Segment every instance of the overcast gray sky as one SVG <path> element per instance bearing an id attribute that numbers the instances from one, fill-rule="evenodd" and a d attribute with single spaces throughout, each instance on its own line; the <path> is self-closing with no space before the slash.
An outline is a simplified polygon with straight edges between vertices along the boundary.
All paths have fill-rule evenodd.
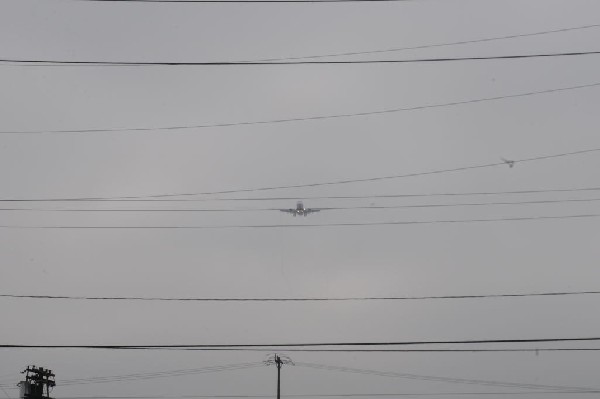
<path id="1" fill-rule="evenodd" d="M 598 218 L 485 223 L 207 230 L 72 230 L 0 228 L 0 294 L 193 297 L 308 297 L 446 295 L 597 290 L 600 277 Z M 600 147 L 598 134 L 600 87 L 441 108 L 337 119 L 182 130 L 0 135 L 0 198 L 114 197 L 215 191 L 369 178 L 499 162 L 500 158 L 521 159 Z M 599 83 L 600 55 L 576 57 L 419 64 L 162 67 L 53 67 L 0 65 L 0 128 L 1 132 L 156 127 L 229 123 L 353 113 L 436 104 Z M 538 32 L 600 23 L 600 2 L 592 0 L 429 0 L 401 2 L 310 4 L 194 4 L 102 3 L 68 0 L 3 0 L 0 4 L 0 58 L 93 61 L 232 61 L 388 49 Z M 1 344 L 199 344 L 490 339 L 600 336 L 597 295 L 565 297 L 381 302 L 226 303 L 96 302 L 0 298 Z M 445 174 L 351 184 L 239 194 L 243 197 L 281 196 L 295 199 L 263 202 L 53 203 L 2 203 L 2 208 L 87 209 L 130 209 L 288 208 L 306 197 L 325 196 L 566 189 L 599 186 L 600 154 L 588 154 Z M 28 212 L 0 210 L 1 226 L 199 226 L 288 225 L 482 219 L 599 214 L 597 201 L 503 206 L 326 211 L 300 219 L 278 212 Z M 598 353 L 289 353 L 294 361 L 445 377 L 600 388 L 597 377 Z M 18 381 L 20 371 L 30 363 L 54 369 L 58 380 L 193 368 L 264 360 L 265 352 L 131 352 L 68 350 L 1 350 L 0 385 Z M 275 393 L 275 368 L 262 368 L 152 380 L 56 387 L 55 398 L 83 395 L 199 395 Z M 353 374 L 285 366 L 282 389 L 289 394 L 485 392 L 524 390 Z M 382 54 L 327 59 L 399 59 L 590 51 L 599 51 L 600 27 L 537 36 Z M 511 196 L 304 200 L 309 208 L 598 198 L 592 191 Z M 7 389 L 11 399 L 19 392 Z"/>

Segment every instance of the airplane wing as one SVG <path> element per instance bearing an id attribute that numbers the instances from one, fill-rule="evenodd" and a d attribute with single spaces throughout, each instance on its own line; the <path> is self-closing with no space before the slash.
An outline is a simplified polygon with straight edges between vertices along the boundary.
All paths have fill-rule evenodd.
<path id="1" fill-rule="evenodd" d="M 280 209 L 280 211 L 286 213 L 290 213 L 292 214 L 296 212 L 296 210 L 294 209 Z"/>
<path id="2" fill-rule="evenodd" d="M 308 214 L 313 213 L 320 212 L 320 209 L 316 209 L 310 208 L 311 209 L 307 209 L 304 211 Z"/>

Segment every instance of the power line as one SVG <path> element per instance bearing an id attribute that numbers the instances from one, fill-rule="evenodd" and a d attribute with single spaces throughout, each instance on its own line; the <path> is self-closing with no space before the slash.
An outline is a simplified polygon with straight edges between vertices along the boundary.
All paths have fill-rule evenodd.
<path id="1" fill-rule="evenodd" d="M 542 193 L 556 193 L 579 192 L 600 191 L 600 187 L 581 187 L 583 188 L 561 189 L 516 190 L 510 191 L 465 192 L 426 193 L 383 194 L 353 195 L 315 196 L 302 196 L 303 200 L 346 199 L 380 199 L 403 198 L 435 197 L 454 196 L 483 196 L 506 195 L 541 194 Z M 200 202 L 225 201 L 270 201 L 297 200 L 298 197 L 239 197 L 235 198 L 210 198 L 162 200 L 122 200 L 116 199 L 103 201 L 127 202 Z M 89 201 L 101 201 L 103 200 L 80 200 L 84 202 Z"/>
<path id="2" fill-rule="evenodd" d="M 548 385 L 519 383 L 443 377 L 434 376 L 361 369 L 299 362 L 294 365 L 301 367 L 313 368 L 321 370 L 355 373 L 366 375 L 374 375 L 378 376 L 431 381 L 489 386 L 514 387 L 529 389 L 535 389 L 572 390 L 578 392 L 590 392 L 598 389 L 594 388 L 571 387 Z M 253 367 L 265 366 L 262 362 L 207 367 L 198 369 L 188 369 L 149 373 L 144 373 L 75 379 L 63 381 L 62 385 L 68 385 L 128 381 L 144 379 L 159 378 L 219 371 L 236 370 Z M 544 339 L 540 340 L 518 340 L 519 342 L 544 341 L 564 341 L 565 339 Z M 513 342 L 516 340 L 486 341 L 487 342 Z M 569 340 L 587 340 L 600 338 L 578 338 Z M 147 349 L 150 347 L 134 347 L 133 349 Z M 116 347 L 101 347 L 105 349 L 116 349 Z M 458 341 L 463 343 L 472 341 Z M 361 396 L 359 393 L 353 396 Z M 331 395 L 335 396 L 346 396 L 344 395 Z"/>
<path id="3" fill-rule="evenodd" d="M 208 297 L 196 298 L 143 297 L 105 296 L 77 296 L 55 295 L 32 295 L 0 294 L 0 298 L 57 300 L 100 300 L 123 301 L 150 301 L 203 302 L 296 302 L 343 301 L 368 301 L 431 300 L 464 299 L 516 298 L 529 297 L 577 296 L 584 295 L 595 295 L 600 294 L 600 291 L 556 291 L 554 292 L 522 293 L 488 294 L 476 295 L 453 295 L 431 296 L 387 296 L 347 297 L 321 297 L 269 298 L 264 297 L 244 298 L 221 298 L 217 297 L 213 298 Z"/>
<path id="4" fill-rule="evenodd" d="M 0 388 L 6 397 L 8 399 L 12 399 L 11 397 L 6 391 L 3 387 L 0 387 Z"/>
<path id="5" fill-rule="evenodd" d="M 290 348 L 158 348 L 155 350 L 162 350 L 212 352 L 274 352 L 278 351 L 289 352 L 312 353 L 312 352 L 323 353 L 350 353 L 354 354 L 359 353 L 386 353 L 390 354 L 399 353 L 443 354 L 462 353 L 462 354 L 495 353 L 531 353 L 538 354 L 542 352 L 599 352 L 600 348 L 515 348 L 493 349 L 489 348 L 467 349 L 365 349 L 324 349 Z M 136 348 L 144 350 L 147 348 Z"/>
<path id="6" fill-rule="evenodd" d="M 369 397 L 387 397 L 410 396 L 462 396 L 467 395 L 506 396 L 527 395 L 554 394 L 591 394 L 600 393 L 600 390 L 596 391 L 588 390 L 590 391 L 542 391 L 496 392 L 445 392 L 423 393 L 416 392 L 414 393 L 405 392 L 399 393 L 351 393 L 329 394 L 286 394 L 285 397 L 298 398 L 320 398 Z M 61 399 L 198 399 L 211 398 L 242 399 L 252 398 L 265 399 L 273 398 L 276 396 L 267 394 L 247 395 L 224 395 L 218 394 L 216 395 L 154 395 L 132 396 L 62 396 Z"/>
<path id="7" fill-rule="evenodd" d="M 484 344 L 515 343 L 541 343 L 564 342 L 591 342 L 600 341 L 600 337 L 576 337 L 574 338 L 530 338 L 506 339 L 451 340 L 413 341 L 401 341 L 379 342 L 368 341 L 360 342 L 327 342 L 305 343 L 265 344 L 184 344 L 148 345 L 144 344 L 132 345 L 76 345 L 78 344 L 64 345 L 24 344 L 0 344 L 0 348 L 7 349 L 95 349 L 120 350 L 130 350 L 143 349 L 147 350 L 158 349 L 184 349 L 207 348 L 268 348 L 321 347 L 371 347 L 369 346 L 381 347 L 425 345 L 438 345 L 457 344 L 461 345 Z"/>
<path id="8" fill-rule="evenodd" d="M 265 366 L 262 362 L 255 362 L 251 363 L 231 364 L 230 365 L 214 366 L 192 369 L 184 369 L 158 372 L 142 373 L 108 376 L 71 379 L 64 380 L 59 383 L 60 386 L 75 385 L 132 381 L 182 376 L 228 371 L 232 371 Z"/>
<path id="9" fill-rule="evenodd" d="M 281 61 L 277 62 L 265 61 L 226 61 L 204 62 L 179 62 L 169 61 L 165 62 L 147 61 L 84 61 L 52 60 L 26 59 L 0 59 L 0 63 L 9 64 L 21 64 L 43 66 L 55 66 L 59 65 L 78 66 L 91 66 L 100 67 L 105 66 L 116 67 L 173 66 L 278 66 L 301 65 L 342 65 L 359 64 L 363 65 L 372 64 L 392 64 L 452 62 L 502 60 L 516 60 L 540 58 L 572 57 L 576 56 L 599 55 L 600 51 L 581 51 L 577 52 L 545 53 L 490 56 L 451 57 L 439 58 L 422 58 L 394 60 L 357 60 L 325 61 Z M 404 1 L 402 0 L 317 0 L 321 1 Z M 311 0 L 276 0 L 281 1 L 305 2 Z M 201 0 L 211 2 L 220 0 Z"/>
<path id="10" fill-rule="evenodd" d="M 474 379 L 451 378 L 404 373 L 391 372 L 343 367 L 299 362 L 295 366 L 323 370 L 352 373 L 354 374 L 373 375 L 384 377 L 398 378 L 420 380 L 452 383 L 474 385 L 508 387 L 515 387 L 527 389 L 551 389 L 564 391 L 565 390 L 584 391 L 599 390 L 596 388 L 591 388 L 571 387 L 548 385 L 504 382 Z"/>
<path id="11" fill-rule="evenodd" d="M 363 3 L 367 3 L 371 2 L 375 3 L 398 2 L 415 1 L 413 0 L 76 0 L 76 1 L 99 2 L 131 3 L 204 3 L 217 4 L 232 3 L 236 4 L 243 3 L 309 3 L 313 4 L 318 3 L 350 3 L 354 2 Z"/>
<path id="12" fill-rule="evenodd" d="M 285 189 L 308 188 L 369 182 L 435 175 L 502 166 L 507 166 L 505 161 L 491 163 L 466 166 L 420 172 L 353 179 L 347 179 L 313 183 L 261 187 L 255 188 L 235 189 L 207 192 L 183 193 L 157 194 L 152 195 L 136 196 L 93 197 L 30 199 L 8 198 L 0 199 L 0 202 L 35 202 L 46 201 L 67 202 L 65 201 L 113 200 L 117 199 L 121 200 L 180 197 L 207 195 L 229 194 L 268 191 Z M 511 160 L 512 164 L 526 163 L 558 158 L 582 155 L 591 153 L 600 152 L 600 148 L 589 148 L 575 151 Z"/>
<path id="13" fill-rule="evenodd" d="M 461 45 L 498 41 L 519 38 L 530 37 L 588 29 L 600 27 L 600 23 L 580 26 L 561 28 L 549 30 L 525 33 L 490 37 L 476 39 L 428 44 L 372 50 L 343 52 L 313 55 L 286 57 L 267 58 L 254 60 L 255 61 L 281 61 L 290 60 L 313 59 L 335 57 L 351 56 L 373 54 L 377 54 L 415 50 Z"/>
<path id="14" fill-rule="evenodd" d="M 204 373 L 209 373 L 240 370 L 258 367 L 264 367 L 264 362 L 255 362 L 251 363 L 245 363 L 216 366 L 212 366 L 192 369 L 184 369 L 167 371 L 119 375 L 69 379 L 61 380 L 58 386 L 84 385 L 91 384 L 104 383 L 125 382 L 163 378 L 203 374 Z M 0 387 L 6 387 L 11 386 L 8 384 L 0 384 Z"/>
<path id="15" fill-rule="evenodd" d="M 589 24 L 580 26 L 560 28 L 548 30 L 524 33 L 499 36 L 488 37 L 476 39 L 420 45 L 399 47 L 383 49 L 359 51 L 343 52 L 313 55 L 286 57 L 279 57 L 258 59 L 250 61 L 262 61 L 266 62 L 275 61 L 310 59 L 350 56 L 386 53 L 433 48 L 480 43 L 505 40 L 519 38 L 530 37 L 581 30 L 591 29 L 600 27 L 600 24 Z M 226 1 L 214 1 L 214 3 L 222 3 Z M 250 1 L 240 1 L 240 3 L 247 3 Z M 99 1 L 97 0 L 81 0 L 84 1 Z M 312 2 L 325 2 L 323 1 L 309 1 Z M 275 2 L 273 1 L 262 1 L 265 2 Z M 249 62 L 247 60 L 239 62 Z"/>
<path id="16" fill-rule="evenodd" d="M 150 348 L 142 346 L 126 348 L 129 350 L 148 350 L 171 351 L 223 352 L 275 352 L 279 351 L 288 352 L 300 352 L 309 353 L 313 352 L 330 353 L 405 353 L 440 354 L 463 353 L 475 354 L 480 353 L 529 353 L 552 352 L 599 352 L 600 348 L 541 348 L 537 347 L 531 348 L 505 348 L 501 349 L 483 348 L 459 349 L 454 348 L 450 349 L 328 349 L 294 348 L 281 347 L 273 348 L 266 347 L 256 348 L 241 348 L 237 347 L 233 348 L 227 347 L 223 348 L 217 347 L 218 348 L 211 347 L 191 348 L 187 347 L 179 348 L 156 347 Z M 94 349 L 115 349 L 104 347 L 102 348 L 91 348 Z M 20 348 L 7 348 L 10 349 L 22 349 Z M 91 349 L 89 348 L 78 348 L 81 349 Z M 57 348 L 47 348 L 51 350 Z"/>
<path id="17" fill-rule="evenodd" d="M 287 123 L 359 117 L 405 112 L 409 112 L 422 110 L 457 106 L 478 103 L 498 101 L 513 98 L 525 97 L 591 88 L 600 86 L 600 82 L 595 83 L 525 92 L 499 96 L 486 97 L 474 99 L 449 102 L 408 107 L 401 107 L 388 109 L 350 113 L 288 118 L 253 121 L 229 122 L 208 124 L 186 125 L 180 125 L 157 127 L 106 128 L 82 129 L 43 130 L 31 131 L 0 131 L 0 134 L 58 134 L 81 133 L 105 133 L 128 132 L 155 131 L 172 131 L 243 126 Z"/>
<path id="18" fill-rule="evenodd" d="M 559 352 L 599 352 L 600 348 L 515 348 L 493 349 L 489 348 L 467 349 L 321 349 L 299 348 L 219 348 L 166 348 L 160 347 L 156 348 L 136 347 L 130 348 L 130 350 L 186 351 L 205 352 L 263 352 L 270 353 L 275 352 L 324 353 L 386 353 L 390 354 L 401 353 L 441 354 L 461 353 L 466 354 L 493 353 L 526 353 Z M 111 349 L 109 348 L 99 348 L 102 349 Z M 8 387 L 5 383 L 3 386 Z"/>
<path id="19" fill-rule="evenodd" d="M 329 394 L 286 394 L 285 397 L 298 398 L 326 398 L 331 397 L 335 398 L 346 397 L 384 397 L 419 396 L 459 396 L 472 395 L 501 396 L 505 395 L 509 396 L 526 395 L 555 394 L 591 394 L 600 393 L 600 390 L 596 391 L 588 390 L 590 391 L 542 391 L 498 392 L 452 392 L 416 393 L 403 392 L 401 393 L 368 393 Z M 210 398 L 243 399 L 252 398 L 265 399 L 274 398 L 274 395 L 262 394 L 264 395 L 181 395 L 169 396 L 165 395 L 161 396 L 154 395 L 136 396 L 62 396 L 61 399 L 197 399 Z"/>
<path id="20" fill-rule="evenodd" d="M 517 383 L 483 380 L 441 377 L 435 376 L 381 371 L 351 368 L 325 365 L 310 363 L 297 363 L 296 366 L 332 371 L 355 373 L 366 375 L 374 375 L 378 376 L 452 383 L 491 386 L 512 387 L 516 387 L 528 389 L 535 389 L 572 390 L 578 392 L 589 392 L 597 388 L 568 387 L 548 385 Z M 264 367 L 263 362 L 211 367 L 197 369 L 175 370 L 167 372 L 143 373 L 123 375 L 65 380 L 61 385 L 65 386 L 68 385 L 127 381 L 195 374 L 206 372 L 237 370 L 252 367 Z M 327 396 L 338 397 L 349 396 L 364 396 L 364 394 L 358 394 L 350 395 L 346 394 L 338 395 L 324 395 Z M 392 396 L 392 394 L 383 394 L 379 396 Z M 183 397 L 197 397 L 192 395 Z M 231 397 L 227 395 L 217 397 Z M 322 396 L 320 395 L 308 395 L 309 396 Z M 296 395 L 302 397 L 307 395 Z M 247 397 L 243 395 L 239 397 Z"/>
<path id="21" fill-rule="evenodd" d="M 457 196 L 485 196 L 518 195 L 548 193 L 562 193 L 581 192 L 600 191 L 600 187 L 583 187 L 579 188 L 551 189 L 518 190 L 508 191 L 458 192 L 422 193 L 386 194 L 351 195 L 317 196 L 302 196 L 301 198 L 305 200 L 352 199 L 379 199 L 406 198 L 434 197 Z M 54 198 L 46 199 L 42 198 L 38 199 L 0 199 L 0 202 L 106 202 L 130 202 L 134 203 L 141 202 L 209 202 L 232 201 L 281 201 L 298 200 L 298 197 L 288 197 L 236 197 L 232 198 L 220 197 L 185 199 L 144 199 L 142 196 L 141 199 L 94 198 L 74 198 L 66 199 Z M 8 208 L 3 208 L 6 210 L 13 210 Z"/>
<path id="22" fill-rule="evenodd" d="M 20 229 L 24 230 L 28 229 L 49 230 L 206 230 L 229 229 L 260 229 L 283 228 L 306 228 L 329 227 L 344 227 L 410 225 L 455 224 L 480 223 L 486 223 L 523 221 L 557 220 L 599 218 L 600 214 L 580 214 L 578 215 L 544 216 L 522 217 L 513 217 L 482 219 L 431 220 L 372 222 L 329 223 L 317 224 L 282 224 L 260 225 L 232 225 L 216 226 L 212 225 L 204 226 L 169 225 L 157 226 L 114 226 L 82 225 L 78 226 L 72 225 L 26 226 L 22 225 L 0 225 L 0 229 Z"/>
<path id="23" fill-rule="evenodd" d="M 240 370 L 245 369 L 264 366 L 261 361 L 260 363 L 255 363 L 243 365 L 219 366 L 200 369 L 180 370 L 169 372 L 164 372 L 146 373 L 123 375 L 100 377 L 83 378 L 79 379 L 65 380 L 60 383 L 59 386 L 88 384 L 105 383 L 143 380 L 172 377 L 194 375 L 206 373 Z"/>
<path id="24" fill-rule="evenodd" d="M 356 210 L 377 210 L 415 208 L 430 208 L 463 207 L 502 206 L 521 205 L 559 204 L 566 203 L 580 203 L 599 202 L 600 198 L 577 198 L 575 199 L 542 200 L 503 202 L 463 203 L 427 204 L 391 205 L 348 206 L 346 207 L 318 207 L 319 210 L 337 211 Z M 86 209 L 68 208 L 55 209 L 47 208 L 0 208 L 0 211 L 13 212 L 73 212 L 77 213 L 86 212 L 131 212 L 142 213 L 147 212 L 151 213 L 164 212 L 177 212 L 192 213 L 197 212 L 208 213 L 213 212 L 222 213 L 231 212 L 235 213 L 244 212 L 267 212 L 280 211 L 280 208 L 275 208 L 213 209 L 208 208 L 200 209 L 177 209 L 167 208 L 141 209 L 137 208 L 99 209 L 84 208 Z"/>

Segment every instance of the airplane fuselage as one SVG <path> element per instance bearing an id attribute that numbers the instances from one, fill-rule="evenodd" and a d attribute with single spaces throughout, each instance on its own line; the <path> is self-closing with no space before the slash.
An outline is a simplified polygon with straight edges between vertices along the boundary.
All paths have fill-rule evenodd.
<path id="1" fill-rule="evenodd" d="M 302 202 L 298 202 L 294 213 L 293 214 L 294 218 L 296 216 L 305 216 L 305 218 L 308 214 L 308 213 L 304 207 L 303 203 Z"/>
<path id="2" fill-rule="evenodd" d="M 319 209 L 305 208 L 303 204 L 300 200 L 297 204 L 296 208 L 286 209 L 281 209 L 282 212 L 291 213 L 294 217 L 299 216 L 303 216 L 305 217 L 312 213 L 321 211 Z"/>

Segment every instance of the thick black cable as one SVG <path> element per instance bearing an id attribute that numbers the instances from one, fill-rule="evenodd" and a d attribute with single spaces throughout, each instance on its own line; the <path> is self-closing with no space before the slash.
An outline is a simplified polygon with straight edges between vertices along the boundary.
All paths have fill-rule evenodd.
<path id="1" fill-rule="evenodd" d="M 257 125 L 299 122 L 358 117 L 396 113 L 457 106 L 478 103 L 498 101 L 513 98 L 527 97 L 531 96 L 597 87 L 600 86 L 600 82 L 594 83 L 556 88 L 505 95 L 449 102 L 408 107 L 402 107 L 372 111 L 314 116 L 265 120 L 253 121 L 229 122 L 208 124 L 186 125 L 180 125 L 157 127 L 106 128 L 82 129 L 43 130 L 31 131 L 0 131 L 0 134 L 58 134 L 81 133 L 105 133 L 128 132 L 153 131 L 172 131 L 196 129 L 216 128 Z"/>
<path id="2" fill-rule="evenodd" d="M 265 344 L 173 344 L 159 345 L 155 344 L 121 345 L 56 345 L 34 344 L 0 344 L 0 348 L 8 349 L 12 348 L 19 349 L 103 349 L 113 350 L 158 349 L 179 348 L 183 349 L 204 348 L 261 348 L 268 347 L 272 348 L 293 347 L 345 347 L 396 346 L 433 345 L 459 344 L 460 345 L 483 344 L 516 343 L 539 343 L 562 342 L 591 342 L 600 341 L 600 337 L 576 337 L 574 338 L 536 338 L 502 339 L 456 340 L 408 341 L 400 341 L 378 342 L 371 341 L 355 342 L 327 342 L 305 343 Z"/>
<path id="3" fill-rule="evenodd" d="M 521 217 L 512 217 L 481 219 L 432 220 L 395 221 L 379 222 L 364 222 L 336 223 L 310 224 L 282 224 L 260 225 L 227 225 L 219 226 L 209 225 L 205 226 L 189 225 L 137 226 L 128 226 L 124 225 L 118 226 L 82 225 L 55 225 L 41 226 L 9 225 L 0 225 L 0 229 L 41 230 L 215 230 L 238 229 L 261 229 L 284 228 L 308 228 L 331 227 L 355 227 L 378 226 L 421 225 L 446 224 L 461 224 L 484 223 L 532 221 L 549 220 L 582 219 L 596 218 L 600 217 L 600 214 L 579 214 L 577 215 L 543 216 Z"/>
<path id="4" fill-rule="evenodd" d="M 90 197 L 52 198 L 27 198 L 6 198 L 0 199 L 0 202 L 38 202 L 42 201 L 51 202 L 114 200 L 151 199 L 178 197 L 243 193 L 269 191 L 285 189 L 308 188 L 369 182 L 389 180 L 435 175 L 458 172 L 502 166 L 507 166 L 505 161 L 490 163 L 426 171 L 392 175 L 353 179 L 346 179 L 313 183 L 260 187 L 256 188 L 236 189 L 206 192 L 160 194 L 137 196 Z M 582 155 L 591 153 L 600 152 L 600 148 L 589 148 L 580 150 L 526 158 L 512 160 L 510 161 L 513 166 L 518 164 L 565 157 Z"/>
<path id="5" fill-rule="evenodd" d="M 164 348 L 164 350 L 203 351 L 209 352 L 214 351 L 230 351 L 235 352 L 239 351 L 252 352 L 301 352 L 308 353 L 312 352 L 333 353 L 339 352 L 340 353 L 432 353 L 436 354 L 441 353 L 501 353 L 505 352 L 524 353 L 555 352 L 595 352 L 600 351 L 600 348 L 539 348 L 516 348 L 492 349 L 488 348 L 468 349 L 327 349 L 285 348 L 187 348 L 183 349 L 177 348 L 172 349 Z"/>
<path id="6" fill-rule="evenodd" d="M 319 394 L 285 394 L 285 397 L 298 398 L 333 398 L 356 397 L 391 397 L 414 396 L 429 396 L 433 397 L 440 396 L 463 396 L 467 395 L 502 396 L 534 395 L 549 394 L 593 394 L 600 393 L 600 390 L 596 391 L 531 391 L 509 392 L 455 392 L 411 393 L 407 392 L 397 393 L 365 393 Z M 174 396 L 168 395 L 120 396 L 62 396 L 61 399 L 207 399 L 211 398 L 234 399 L 247 399 L 251 398 L 262 399 L 266 399 L 275 398 L 275 395 L 264 394 L 260 395 L 178 395 Z"/>
<path id="7" fill-rule="evenodd" d="M 163 301 L 186 302 L 308 302 L 331 301 L 370 301 L 433 300 L 464 299 L 482 299 L 505 298 L 540 297 L 567 296 L 594 295 L 600 294 L 600 291 L 555 291 L 553 292 L 522 293 L 487 294 L 477 295 L 452 295 L 430 296 L 376 296 L 354 297 L 297 297 L 293 298 L 287 297 L 272 298 L 262 297 L 245 298 L 201 297 L 192 298 L 156 297 L 112 296 L 77 296 L 55 295 L 32 295 L 0 294 L 0 298 L 27 299 L 58 300 L 98 300 L 121 301 Z"/>
<path id="8" fill-rule="evenodd" d="M 520 54 L 493 56 L 450 57 L 438 58 L 422 58 L 394 60 L 362 60 L 318 61 L 281 61 L 277 62 L 265 61 L 226 61 L 204 62 L 142 61 L 79 61 L 27 59 L 10 59 L 6 58 L 0 59 L 0 63 L 9 64 L 19 64 L 45 66 L 67 65 L 72 66 L 92 66 L 99 67 L 108 66 L 113 67 L 117 66 L 124 67 L 169 66 L 278 66 L 301 65 L 343 65 L 358 64 L 362 65 L 371 64 L 391 64 L 426 63 L 503 60 L 514 60 L 581 56 L 600 55 L 600 51 L 581 51 L 577 52 L 544 53 L 532 54 Z M 334 2 L 345 1 L 404 1 L 402 0 L 317 0 Z M 311 0 L 278 0 L 276 1 L 305 2 Z M 202 0 L 210 2 L 219 0 Z M 256 1 L 270 1 L 268 0 L 252 0 Z"/>
<path id="9" fill-rule="evenodd" d="M 217 4 L 232 3 L 236 4 L 243 3 L 309 3 L 313 4 L 318 3 L 367 3 L 371 2 L 375 3 L 396 2 L 400 2 L 415 1 L 413 0 L 77 0 L 75 1 L 98 2 L 129 3 L 204 3 Z"/>
<path id="10" fill-rule="evenodd" d="M 511 348 L 497 349 L 483 348 L 461 349 L 322 349 L 300 348 L 288 348 L 284 347 L 270 348 L 266 347 L 256 348 L 176 348 L 158 347 L 152 348 L 135 346 L 126 349 L 129 350 L 171 351 L 221 352 L 290 352 L 309 353 L 313 352 L 332 353 L 419 353 L 428 354 L 426 353 L 436 354 L 467 353 L 477 354 L 478 353 L 531 353 L 554 352 L 599 352 L 600 348 L 519 348 Z M 106 349 L 110 350 L 114 348 L 94 348 L 97 349 Z M 23 348 L 13 348 L 17 350 Z M 89 348 L 79 348 L 83 350 Z"/>

